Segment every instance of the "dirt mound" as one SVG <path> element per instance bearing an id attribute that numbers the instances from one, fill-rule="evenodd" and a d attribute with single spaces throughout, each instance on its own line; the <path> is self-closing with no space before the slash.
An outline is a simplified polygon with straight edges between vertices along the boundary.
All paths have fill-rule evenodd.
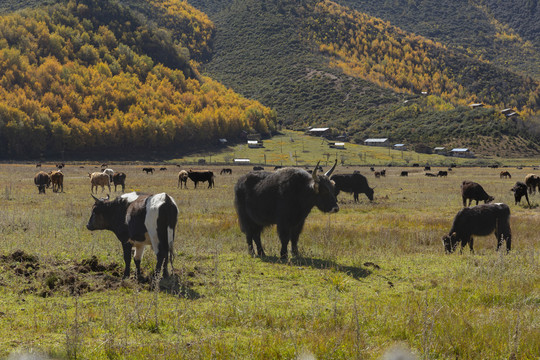
<path id="1" fill-rule="evenodd" d="M 58 296 L 68 296 L 79 295 L 90 292 L 97 292 L 122 288 L 146 290 L 154 290 L 151 281 L 140 283 L 133 279 L 122 280 L 123 267 L 115 262 L 102 264 L 96 256 L 78 261 L 40 261 L 38 256 L 28 254 L 20 249 L 10 254 L 0 256 L 0 272 L 4 274 L 0 286 L 12 288 L 22 294 L 30 294 L 45 297 Z M 160 280 L 159 287 L 160 291 L 179 295 L 190 298 L 198 298 L 197 294 L 190 289 L 191 283 L 183 283 L 176 273 L 168 278 Z"/>

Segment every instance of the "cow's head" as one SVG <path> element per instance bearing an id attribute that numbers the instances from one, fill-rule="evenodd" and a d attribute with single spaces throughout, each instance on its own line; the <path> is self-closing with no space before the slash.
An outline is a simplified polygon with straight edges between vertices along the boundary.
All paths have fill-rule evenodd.
<path id="1" fill-rule="evenodd" d="M 457 236 L 456 232 L 451 233 L 453 234 L 443 236 L 442 241 L 443 239 L 443 243 L 446 253 L 450 253 L 454 252 L 455 249 L 457 244 Z"/>
<path id="2" fill-rule="evenodd" d="M 491 203 L 495 198 L 492 196 L 488 196 L 488 199 L 486 200 L 485 201 L 486 204 Z"/>
<path id="3" fill-rule="evenodd" d="M 323 175 L 318 175 L 317 173 L 319 166 L 319 162 L 312 173 L 313 183 L 313 188 L 316 195 L 315 205 L 323 212 L 329 212 L 333 213 L 339 211 L 339 207 L 337 204 L 337 200 L 335 192 L 335 184 L 329 177 L 335 169 L 337 163 L 337 159 L 332 168 Z"/>
<path id="4" fill-rule="evenodd" d="M 109 195 L 105 198 L 99 199 L 92 195 L 92 199 L 94 197 L 95 203 L 93 206 L 91 216 L 86 226 L 88 230 L 101 230 L 109 228 L 110 210 L 110 206 Z"/>
<path id="5" fill-rule="evenodd" d="M 369 188 L 368 186 L 366 191 L 367 192 L 365 192 L 367 196 L 370 201 L 373 201 L 374 197 L 374 188 Z M 367 184 L 366 185 L 367 187 Z"/>

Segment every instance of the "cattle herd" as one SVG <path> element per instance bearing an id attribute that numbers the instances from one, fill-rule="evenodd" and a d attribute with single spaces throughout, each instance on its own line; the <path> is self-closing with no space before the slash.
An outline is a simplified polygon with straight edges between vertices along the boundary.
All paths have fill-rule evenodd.
<path id="1" fill-rule="evenodd" d="M 325 174 L 318 163 L 312 171 L 302 168 L 276 166 L 273 171 L 265 171 L 263 167 L 255 166 L 252 171 L 239 177 L 234 188 L 234 203 L 241 231 L 245 234 L 249 253 L 253 255 L 266 256 L 261 241 L 261 233 L 265 227 L 275 224 L 281 244 L 280 257 L 284 259 L 288 258 L 288 243 L 294 256 L 300 256 L 298 249 L 298 240 L 306 219 L 314 206 L 326 214 L 339 212 L 337 197 L 340 192 L 352 193 L 354 202 L 359 202 L 359 193 L 365 194 L 370 201 L 374 201 L 374 188 L 369 187 L 367 178 L 358 171 L 347 174 L 333 174 L 337 165 L 337 160 Z M 124 277 L 129 277 L 133 248 L 137 279 L 142 279 L 140 264 L 145 246 L 150 244 L 158 260 L 154 274 L 168 276 L 168 263 L 173 261 L 173 244 L 178 214 L 178 208 L 173 198 L 165 193 L 156 194 L 124 193 L 127 174 L 113 170 L 103 163 L 101 171 L 88 173 L 92 196 L 95 200 L 87 226 L 88 230 L 111 230 L 122 243 L 125 264 Z M 441 238 L 446 253 L 452 253 L 460 243 L 462 250 L 467 244 L 473 253 L 473 236 L 484 236 L 494 233 L 497 240 L 497 250 L 505 242 L 507 252 L 511 250 L 510 208 L 504 203 L 493 203 L 494 197 L 488 194 L 480 184 L 465 179 L 461 184 L 461 192 L 463 207 L 455 216 L 449 233 Z M 33 178 L 40 194 L 45 194 L 45 189 L 52 185 L 53 192 L 64 192 L 63 164 L 57 164 L 57 170 L 49 172 L 39 171 Z M 179 170 L 177 188 L 186 189 L 188 179 L 192 181 L 195 189 L 200 182 L 208 182 L 208 190 L 214 187 L 215 175 L 211 170 Z M 530 207 L 529 195 L 540 190 L 540 176 L 528 174 L 523 182 L 519 181 L 512 187 L 516 206 L 524 196 Z M 100 187 L 103 194 L 106 185 L 111 193 L 111 182 L 117 192 L 117 186 L 121 186 L 122 195 L 113 200 L 108 197 L 99 199 L 93 195 Z M 432 177 L 446 177 L 453 168 L 435 173 L 427 172 L 431 167 L 424 167 L 425 175 Z M 376 178 L 386 177 L 386 169 L 376 171 L 372 166 L 371 170 Z M 509 171 L 501 171 L 500 179 L 512 179 Z M 154 167 L 145 167 L 141 170 L 149 175 L 154 175 Z M 219 175 L 232 175 L 232 168 L 223 168 Z M 399 176 L 409 176 L 409 171 L 402 171 Z M 473 199 L 477 206 L 470 207 Z M 161 171 L 168 170 L 162 166 Z"/>

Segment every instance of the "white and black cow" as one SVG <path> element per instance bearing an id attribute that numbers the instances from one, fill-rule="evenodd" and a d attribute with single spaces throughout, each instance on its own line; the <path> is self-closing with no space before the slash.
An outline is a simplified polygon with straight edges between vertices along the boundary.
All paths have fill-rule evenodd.
<path id="1" fill-rule="evenodd" d="M 158 277 L 163 265 L 163 277 L 168 277 L 167 263 L 170 258 L 172 267 L 173 253 L 173 245 L 178 214 L 178 209 L 174 199 L 165 193 L 151 195 L 132 192 L 120 196 L 113 200 L 109 200 L 109 197 L 100 200 L 92 195 L 95 201 L 87 227 L 90 230 L 111 230 L 122 243 L 125 265 L 124 278 L 128 278 L 130 274 L 130 266 L 132 254 L 132 248 L 135 248 L 134 260 L 136 267 L 138 281 L 142 279 L 140 264 L 146 245 L 151 245 L 157 257 L 155 276 Z"/>

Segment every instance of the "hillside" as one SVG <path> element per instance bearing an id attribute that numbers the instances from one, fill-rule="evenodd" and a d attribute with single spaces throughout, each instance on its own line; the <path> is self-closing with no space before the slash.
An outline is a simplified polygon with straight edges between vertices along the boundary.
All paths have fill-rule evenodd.
<path id="1" fill-rule="evenodd" d="M 463 53 L 487 60 L 501 66 L 507 67 L 515 71 L 540 79 L 540 8 L 537 1 L 521 0 L 512 1 L 496 0 L 456 0 L 443 2 L 436 0 L 389 0 L 381 1 L 359 0 L 336 0 L 337 3 L 382 19 L 404 30 L 435 40 Z"/>
<path id="2" fill-rule="evenodd" d="M 532 114 L 539 110 L 538 82 L 448 49 L 443 45 L 406 32 L 384 21 L 353 11 L 328 1 L 233 1 L 191 0 L 194 5 L 209 15 L 216 25 L 215 53 L 212 59 L 204 68 L 205 72 L 248 97 L 256 99 L 277 110 L 279 119 L 284 125 L 295 129 L 323 125 L 334 127 L 358 140 L 375 136 L 391 137 L 392 141 L 401 142 L 470 146 L 475 143 L 477 152 L 493 147 L 504 136 L 510 138 L 509 148 L 528 142 L 533 151 L 537 140 L 536 121 L 517 119 L 507 119 L 496 110 L 513 106 Z M 473 111 L 466 106 L 471 101 L 481 101 L 494 107 Z M 426 97 L 419 94 L 427 90 L 432 96 Z M 481 142 L 477 135 L 485 136 Z"/>
<path id="3" fill-rule="evenodd" d="M 148 23 L 137 14 L 111 1 L 81 0 L 0 16 L 0 158 L 19 158 L 116 152 L 120 155 L 128 149 L 130 154 L 147 154 L 154 151 L 183 151 L 212 144 L 222 137 L 237 138 L 245 131 L 256 131 L 265 134 L 272 132 L 276 114 L 256 101 L 248 100 L 213 80 L 199 75 L 186 54 L 186 50 L 202 57 L 209 51 L 207 44 L 198 40 L 211 37 L 213 26 L 203 14 L 181 2 L 169 0 L 169 4 L 178 4 L 178 8 L 168 7 L 171 19 L 184 19 L 184 25 L 192 28 L 185 38 L 185 43 L 173 40 L 168 31 Z"/>

